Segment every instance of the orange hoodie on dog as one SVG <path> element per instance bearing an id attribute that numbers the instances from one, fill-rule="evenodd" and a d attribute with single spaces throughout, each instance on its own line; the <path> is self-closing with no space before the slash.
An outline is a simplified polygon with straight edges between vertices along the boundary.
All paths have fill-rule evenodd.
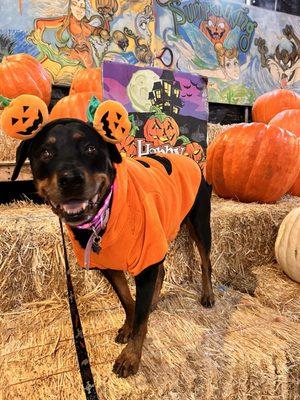
<path id="1" fill-rule="evenodd" d="M 91 252 L 90 264 L 91 268 L 123 270 L 135 276 L 149 266 L 163 260 L 168 250 L 169 243 L 176 237 L 181 224 L 193 205 L 201 182 L 201 171 L 196 162 L 186 157 L 172 154 L 161 154 L 160 156 L 168 159 L 173 167 L 170 176 L 162 163 L 149 157 L 145 157 L 134 159 L 123 159 L 122 163 L 114 165 L 117 170 L 114 189 L 110 217 L 104 234 L 102 238 L 100 253 Z M 68 230 L 79 265 L 84 266 L 84 250 L 74 237 L 72 231 Z M 148 168 L 137 160 L 141 160 L 150 166 Z"/>

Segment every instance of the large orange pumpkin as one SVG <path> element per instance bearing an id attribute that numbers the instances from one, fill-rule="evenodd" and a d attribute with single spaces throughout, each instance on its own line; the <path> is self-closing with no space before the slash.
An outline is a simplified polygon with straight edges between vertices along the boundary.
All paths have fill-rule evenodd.
<path id="1" fill-rule="evenodd" d="M 217 137 L 208 148 L 206 173 L 208 182 L 212 183 L 214 190 L 220 197 L 237 199 L 243 202 L 250 202 L 255 201 L 263 203 L 271 203 L 276 201 L 288 191 L 297 177 L 300 166 L 300 140 L 293 134 L 278 127 L 259 123 L 239 124 L 230 128 Z"/>
<path id="2" fill-rule="evenodd" d="M 101 68 L 87 68 L 78 71 L 73 78 L 70 90 L 70 94 L 85 92 L 91 92 L 95 94 L 99 100 L 102 100 L 102 72 Z"/>
<path id="3" fill-rule="evenodd" d="M 256 99 L 253 105 L 252 111 L 252 115 L 253 121 L 258 122 L 268 123 L 275 115 L 284 110 L 291 109 L 300 109 L 300 96 L 296 93 L 292 91 L 284 89 L 278 89 L 266 93 L 262 95 Z"/>
<path id="4" fill-rule="evenodd" d="M 86 122 L 88 121 L 87 113 L 90 100 L 94 93 L 78 93 L 64 97 L 57 102 L 53 108 L 50 114 L 50 120 L 61 118 L 75 118 L 80 119 Z"/>
<path id="5" fill-rule="evenodd" d="M 173 146 L 175 145 L 180 134 L 179 127 L 177 123 L 174 118 L 165 114 L 161 113 L 156 113 L 148 119 L 144 126 L 144 136 L 147 142 L 152 142 L 154 147 L 158 147 L 165 144 L 169 144 Z"/>
<path id="6" fill-rule="evenodd" d="M 49 74 L 35 58 L 27 54 L 17 54 L 15 55 L 11 55 L 4 57 L 0 66 L 0 95 L 9 98 L 15 98 L 23 94 L 29 94 L 34 95 L 40 98 L 48 105 L 49 105 L 51 98 L 51 82 Z"/>
<path id="7" fill-rule="evenodd" d="M 283 111 L 278 114 L 270 121 L 270 125 L 275 125 L 282 128 L 290 131 L 295 134 L 300 139 L 300 109 L 295 110 L 287 110 Z M 299 174 L 294 184 L 289 191 L 289 193 L 296 196 L 300 196 L 300 170 Z"/>

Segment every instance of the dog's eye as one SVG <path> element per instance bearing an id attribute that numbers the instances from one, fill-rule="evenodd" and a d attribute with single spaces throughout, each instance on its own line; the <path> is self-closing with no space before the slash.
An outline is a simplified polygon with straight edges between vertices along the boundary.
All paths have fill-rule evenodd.
<path id="1" fill-rule="evenodd" d="M 54 155 L 50 150 L 44 149 L 46 150 L 42 150 L 40 154 L 40 158 L 44 161 L 48 161 L 52 159 Z"/>
<path id="2" fill-rule="evenodd" d="M 85 151 L 88 155 L 92 155 L 96 153 L 96 147 L 92 145 L 88 145 L 85 149 Z"/>

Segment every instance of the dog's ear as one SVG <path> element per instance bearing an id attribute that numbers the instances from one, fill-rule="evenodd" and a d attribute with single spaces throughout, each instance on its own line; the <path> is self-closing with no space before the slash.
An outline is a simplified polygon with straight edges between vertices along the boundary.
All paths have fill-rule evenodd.
<path id="1" fill-rule="evenodd" d="M 31 143 L 31 141 L 29 140 L 24 140 L 26 141 L 22 141 L 18 147 L 16 153 L 16 165 L 13 172 L 11 179 L 13 181 L 15 181 L 18 177 L 22 167 L 26 159 L 29 155 L 29 151 Z"/>
<path id="2" fill-rule="evenodd" d="M 114 163 L 118 164 L 122 162 L 122 157 L 115 144 L 114 144 L 107 142 L 106 142 L 109 152 L 111 161 Z"/>

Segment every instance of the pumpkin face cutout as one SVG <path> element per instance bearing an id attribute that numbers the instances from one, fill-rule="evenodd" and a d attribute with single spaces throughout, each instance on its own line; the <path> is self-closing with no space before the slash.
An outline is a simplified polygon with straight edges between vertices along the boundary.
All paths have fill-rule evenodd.
<path id="1" fill-rule="evenodd" d="M 157 147 L 163 144 L 170 144 L 173 146 L 175 145 L 179 136 L 179 127 L 176 121 L 172 117 L 168 116 L 161 114 L 163 115 L 154 115 L 153 117 L 149 118 L 144 127 L 144 135 L 147 142 L 152 142 L 154 147 Z"/>
<path id="2" fill-rule="evenodd" d="M 131 128 L 131 124 L 126 110 L 119 102 L 108 100 L 98 106 L 94 116 L 93 127 L 99 132 L 103 139 L 114 144 L 122 142 L 123 139 L 129 135 Z"/>
<path id="3" fill-rule="evenodd" d="M 21 95 L 12 101 L 4 110 L 1 117 L 1 125 L 2 129 L 7 135 L 20 140 L 25 140 L 30 139 L 36 135 L 36 134 L 47 121 L 49 116 L 46 104 L 38 97 L 31 95 Z"/>

